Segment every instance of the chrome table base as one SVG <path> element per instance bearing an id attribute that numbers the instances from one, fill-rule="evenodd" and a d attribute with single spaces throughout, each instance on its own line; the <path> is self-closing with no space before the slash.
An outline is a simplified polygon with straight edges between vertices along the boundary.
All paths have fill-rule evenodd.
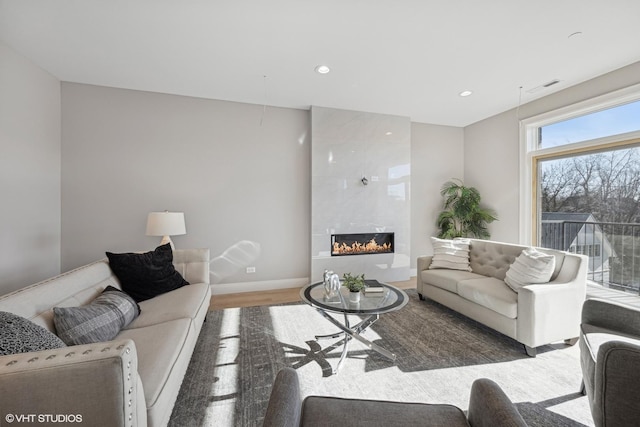
<path id="1" fill-rule="evenodd" d="M 368 348 L 377 352 L 392 361 L 396 360 L 395 354 L 371 342 L 360 335 L 363 332 L 380 318 L 378 314 L 373 314 L 368 316 L 363 320 L 351 328 L 348 315 L 344 312 L 344 324 L 339 322 L 322 309 L 316 308 L 319 313 L 342 331 L 332 334 L 315 336 L 316 340 L 323 339 L 336 339 L 344 336 L 344 342 L 341 356 L 335 368 L 333 368 L 333 374 L 337 373 L 348 352 L 349 341 L 353 338 L 364 344 Z"/>

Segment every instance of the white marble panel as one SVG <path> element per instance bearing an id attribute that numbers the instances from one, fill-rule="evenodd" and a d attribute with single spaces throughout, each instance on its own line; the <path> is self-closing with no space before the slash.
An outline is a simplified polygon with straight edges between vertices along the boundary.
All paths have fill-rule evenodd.
<path id="1" fill-rule="evenodd" d="M 410 234 L 410 118 L 316 107 L 312 108 L 312 262 L 311 281 L 319 280 L 324 270 L 329 269 L 340 273 L 349 272 L 386 281 L 408 280 L 409 276 Z M 330 235 L 336 233 L 363 233 L 368 232 L 395 232 L 395 253 L 330 257 Z M 368 184 L 363 186 L 362 177 L 368 179 Z"/>

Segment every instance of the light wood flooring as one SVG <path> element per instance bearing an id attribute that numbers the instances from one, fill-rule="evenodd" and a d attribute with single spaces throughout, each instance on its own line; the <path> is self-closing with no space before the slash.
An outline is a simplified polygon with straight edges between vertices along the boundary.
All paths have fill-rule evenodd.
<path id="1" fill-rule="evenodd" d="M 287 303 L 301 301 L 299 296 L 300 288 L 289 288 L 287 289 L 281 289 L 265 291 L 247 292 L 231 294 L 213 295 L 211 299 L 210 310 L 239 307 L 246 307 Z M 413 276 L 410 280 L 399 282 L 392 282 L 393 285 L 402 289 L 416 289 L 416 278 Z"/>

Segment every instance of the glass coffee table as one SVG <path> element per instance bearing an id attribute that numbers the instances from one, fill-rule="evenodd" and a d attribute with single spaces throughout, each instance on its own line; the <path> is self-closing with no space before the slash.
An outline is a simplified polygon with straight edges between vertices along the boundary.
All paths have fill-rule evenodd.
<path id="1" fill-rule="evenodd" d="M 380 314 L 398 310 L 405 306 L 408 301 L 408 296 L 404 291 L 386 283 L 380 283 L 384 289 L 380 292 L 362 294 L 359 303 L 353 303 L 349 301 L 348 290 L 342 286 L 338 295 L 330 297 L 326 293 L 323 282 L 319 282 L 308 285 L 301 289 L 300 294 L 302 300 L 313 307 L 330 322 L 336 326 L 340 331 L 336 333 L 327 335 L 315 335 L 316 340 L 323 339 L 331 339 L 343 338 L 344 342 L 341 356 L 332 373 L 337 373 L 348 351 L 349 341 L 353 338 L 364 344 L 368 348 L 375 351 L 393 361 L 396 359 L 396 355 L 378 345 L 371 342 L 360 334 L 378 320 Z M 348 315 L 359 315 L 364 317 L 357 325 L 351 326 Z M 344 315 L 343 324 L 328 313 L 335 313 Z"/>

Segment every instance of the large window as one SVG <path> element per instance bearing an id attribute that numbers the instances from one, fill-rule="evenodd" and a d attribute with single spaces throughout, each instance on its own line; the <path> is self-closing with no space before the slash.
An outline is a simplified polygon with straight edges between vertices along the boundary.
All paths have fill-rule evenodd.
<path id="1" fill-rule="evenodd" d="M 590 278 L 604 285 L 637 292 L 640 288 L 640 88 L 634 87 L 619 93 L 523 121 L 522 192 L 521 209 L 523 213 L 523 240 L 536 245 L 583 254 L 588 257 Z"/>

